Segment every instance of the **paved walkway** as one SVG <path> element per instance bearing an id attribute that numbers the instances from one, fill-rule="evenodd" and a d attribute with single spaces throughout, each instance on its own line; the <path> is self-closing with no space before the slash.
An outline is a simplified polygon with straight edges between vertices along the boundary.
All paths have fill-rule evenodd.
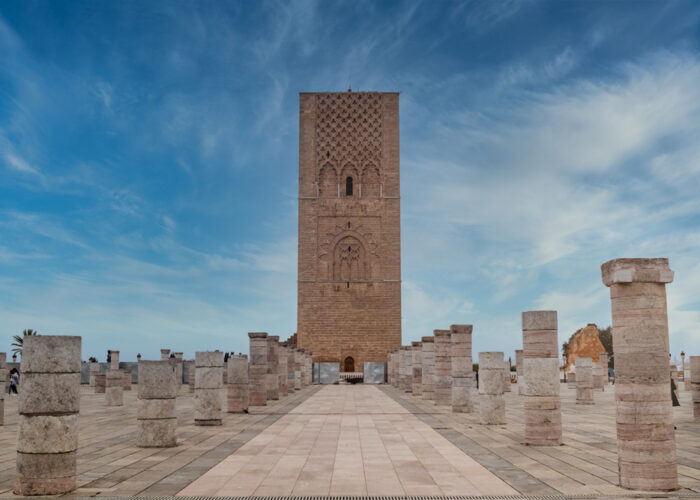
<path id="1" fill-rule="evenodd" d="M 179 493 L 188 496 L 352 495 L 518 495 L 516 491 L 376 387 L 368 385 L 326 386 Z"/>

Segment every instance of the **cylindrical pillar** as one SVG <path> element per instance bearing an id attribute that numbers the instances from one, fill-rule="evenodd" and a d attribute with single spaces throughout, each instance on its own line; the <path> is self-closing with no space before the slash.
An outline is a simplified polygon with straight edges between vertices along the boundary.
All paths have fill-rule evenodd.
<path id="1" fill-rule="evenodd" d="M 562 441 L 562 433 L 559 389 L 560 391 L 557 328 L 557 311 L 531 311 L 522 313 L 523 348 L 525 383 L 522 389 L 525 423 L 525 443 L 531 445 L 549 446 L 560 445 Z"/>
<path id="2" fill-rule="evenodd" d="M 415 341 L 411 341 L 411 355 L 412 377 L 412 394 L 415 396 L 422 396 L 422 347 L 421 342 Z"/>
<path id="3" fill-rule="evenodd" d="M 603 390 L 607 386 L 608 376 L 608 357 L 607 352 L 599 352 L 599 358 L 598 362 L 593 363 L 593 388 L 596 390 Z"/>
<path id="4" fill-rule="evenodd" d="M 290 394 L 294 392 L 295 388 L 295 349 L 293 345 L 288 345 L 286 350 L 287 360 L 287 368 L 288 372 L 287 376 L 288 392 Z"/>
<path id="5" fill-rule="evenodd" d="M 503 384 L 504 392 L 511 392 L 510 366 L 510 364 L 508 361 L 504 361 L 503 364 Z"/>
<path id="6" fill-rule="evenodd" d="M 89 365 L 89 386 L 94 388 L 95 384 L 95 378 L 99 373 L 100 367 L 99 362 L 90 362 Z"/>
<path id="7" fill-rule="evenodd" d="M 170 349 L 160 349 L 161 356 L 161 360 L 168 360 L 170 356 Z"/>
<path id="8" fill-rule="evenodd" d="M 183 352 L 175 352 L 176 368 L 176 382 L 178 389 L 183 383 L 183 366 L 184 362 L 183 358 L 184 354 Z"/>
<path id="9" fill-rule="evenodd" d="M 594 404 L 593 389 L 593 363 L 591 358 L 581 358 L 577 357 L 575 360 L 575 366 L 577 378 L 576 389 L 576 404 Z"/>
<path id="10" fill-rule="evenodd" d="M 306 381 L 306 385 L 311 385 L 313 381 L 313 366 L 312 355 L 311 351 L 305 350 L 305 365 Z"/>
<path id="11" fill-rule="evenodd" d="M 196 368 L 195 363 L 190 363 L 189 368 L 188 379 L 189 391 L 190 393 L 194 393 L 195 382 L 196 374 Z"/>
<path id="12" fill-rule="evenodd" d="M 109 351 L 110 357 L 110 369 L 114 370 L 118 370 L 119 368 L 120 355 L 120 351 L 116 350 L 111 350 Z"/>
<path id="13" fill-rule="evenodd" d="M 195 425 L 204 426 L 222 425 L 222 407 L 223 355 L 222 351 L 207 351 L 205 352 L 195 352 L 195 359 L 196 368 L 195 379 L 194 410 Z"/>
<path id="14" fill-rule="evenodd" d="M 412 392 L 412 379 L 413 375 L 412 358 L 412 350 L 411 346 L 401 346 L 401 353 L 402 359 L 401 359 L 403 371 L 402 374 L 402 390 L 409 393 Z"/>
<path id="15" fill-rule="evenodd" d="M 78 443 L 78 421 L 80 397 L 81 336 L 28 336 L 24 338 L 22 356 L 22 388 L 19 395 L 19 426 L 17 440 L 17 471 L 14 489 L 15 495 L 55 495 L 70 492 L 76 488 L 76 459 Z"/>
<path id="16" fill-rule="evenodd" d="M 394 373 L 393 377 L 393 381 L 392 385 L 396 388 L 400 388 L 400 348 L 395 348 L 393 352 L 393 373 Z"/>
<path id="17" fill-rule="evenodd" d="M 503 352 L 480 352 L 478 356 L 479 364 L 479 415 L 480 423 L 486 425 L 496 425 L 505 424 L 505 401 L 503 395 Z"/>
<path id="18" fill-rule="evenodd" d="M 278 378 L 279 396 L 280 398 L 286 396 L 288 392 L 287 379 L 287 350 L 285 346 L 278 344 Z"/>
<path id="19" fill-rule="evenodd" d="M 105 375 L 105 398 L 107 406 L 123 406 L 123 397 L 124 387 L 123 375 L 121 371 L 117 369 L 110 368 Z"/>
<path id="20" fill-rule="evenodd" d="M 248 364 L 248 359 L 247 355 L 234 355 L 229 358 L 228 363 L 228 374 L 227 378 L 228 382 L 227 391 L 227 411 L 230 413 L 240 413 L 247 412 L 249 403 L 249 387 Z"/>
<path id="21" fill-rule="evenodd" d="M 100 393 L 104 394 L 106 391 L 106 374 L 98 374 L 96 375 L 95 376 L 95 384 L 94 391 L 96 394 Z"/>
<path id="22" fill-rule="evenodd" d="M 452 379 L 451 356 L 451 332 L 448 330 L 434 330 L 435 357 L 434 394 L 434 400 L 436 405 L 443 406 L 451 406 L 452 402 Z"/>
<path id="23" fill-rule="evenodd" d="M 4 425 L 4 396 L 5 392 L 4 383 L 7 377 L 6 362 L 6 352 L 0 352 L 0 415 L 0 425 Z"/>
<path id="24" fill-rule="evenodd" d="M 435 349 L 434 338 L 431 336 L 425 336 L 421 338 L 422 348 L 422 397 L 426 400 L 434 400 L 434 395 L 435 385 L 434 381 L 435 375 Z"/>
<path id="25" fill-rule="evenodd" d="M 450 326 L 452 391 L 452 412 L 469 413 L 473 411 L 473 405 L 471 393 L 473 384 L 472 351 L 472 325 L 452 325 Z"/>
<path id="26" fill-rule="evenodd" d="M 615 366 L 615 396 L 617 407 L 618 465 L 621 487 L 637 490 L 673 490 L 678 488 L 677 461 L 670 387 L 668 325 L 665 284 L 673 281 L 673 273 L 668 266 L 668 259 L 614 259 L 601 266 L 603 283 L 610 288 Z"/>
<path id="27" fill-rule="evenodd" d="M 696 421 L 700 421 L 700 356 L 690 356 L 690 371 L 689 375 L 690 383 L 690 388 L 692 392 L 693 416 Z"/>
<path id="28" fill-rule="evenodd" d="M 249 406 L 265 406 L 267 398 L 267 333 L 263 332 L 249 332 L 250 343 L 249 386 Z"/>
<path id="29" fill-rule="evenodd" d="M 123 390 L 126 391 L 131 391 L 132 389 L 132 372 L 130 371 L 122 371 Z"/>
<path id="30" fill-rule="evenodd" d="M 176 413 L 176 399 L 178 386 L 176 382 L 177 366 L 170 359 L 156 361 L 141 360 L 138 364 L 138 396 L 137 431 L 136 443 L 140 447 L 171 447 L 176 446 L 176 430 L 177 426 Z"/>
<path id="31" fill-rule="evenodd" d="M 522 394 L 520 390 L 524 383 L 523 357 L 523 350 L 515 350 L 516 366 L 516 370 L 517 386 L 518 394 Z"/>
<path id="32" fill-rule="evenodd" d="M 279 353 L 278 348 L 279 336 L 267 336 L 267 388 L 267 400 L 279 400 L 279 378 L 278 374 L 279 366 Z"/>

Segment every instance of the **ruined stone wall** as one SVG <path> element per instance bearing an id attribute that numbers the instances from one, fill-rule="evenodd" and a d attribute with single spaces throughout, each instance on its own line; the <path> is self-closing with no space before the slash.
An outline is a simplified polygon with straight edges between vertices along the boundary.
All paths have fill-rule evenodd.
<path id="1" fill-rule="evenodd" d="M 401 345 L 400 216 L 399 181 L 398 93 L 344 93 L 305 93 L 300 95 L 300 147 L 298 301 L 298 347 L 312 351 L 314 362 L 339 362 L 343 370 L 345 358 L 352 357 L 355 371 L 362 370 L 364 362 L 386 362 L 388 351 Z M 352 194 L 346 192 L 348 182 L 352 182 Z"/>

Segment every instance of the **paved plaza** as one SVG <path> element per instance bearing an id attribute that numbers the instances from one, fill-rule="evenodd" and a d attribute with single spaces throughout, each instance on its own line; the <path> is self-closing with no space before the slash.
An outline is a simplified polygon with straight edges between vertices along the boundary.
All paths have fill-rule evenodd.
<path id="1" fill-rule="evenodd" d="M 68 496 L 177 496 L 393 495 L 625 495 L 631 492 L 618 487 L 614 394 L 611 386 L 603 393 L 595 392 L 595 406 L 575 405 L 575 392 L 561 386 L 564 446 L 532 447 L 521 444 L 524 430 L 522 402 L 516 391 L 506 393 L 507 425 L 480 426 L 477 414 L 458 414 L 385 385 L 335 385 L 308 387 L 288 397 L 251 410 L 251 414 L 225 414 L 223 427 L 198 427 L 193 424 L 193 397 L 184 385 L 177 400 L 178 446 L 169 449 L 135 447 L 137 391 L 126 391 L 124 407 L 105 407 L 105 394 L 93 394 L 91 388 L 82 387 L 78 460 L 78 489 Z M 680 489 L 679 494 L 700 494 L 700 427 L 692 421 L 689 392 L 681 392 L 681 407 L 674 408 Z M 0 496 L 10 497 L 15 473 L 18 397 L 6 398 L 6 425 L 0 428 Z"/>

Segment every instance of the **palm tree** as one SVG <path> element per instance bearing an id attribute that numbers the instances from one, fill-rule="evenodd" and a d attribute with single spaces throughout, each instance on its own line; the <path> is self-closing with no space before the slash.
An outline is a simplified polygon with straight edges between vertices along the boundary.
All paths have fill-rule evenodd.
<path id="1" fill-rule="evenodd" d="M 15 335 L 13 336 L 14 342 L 10 345 L 14 347 L 11 351 L 16 354 L 22 354 L 23 344 L 24 337 L 36 335 L 39 333 L 35 330 L 29 329 L 25 329 L 23 332 L 23 336 Z"/>

